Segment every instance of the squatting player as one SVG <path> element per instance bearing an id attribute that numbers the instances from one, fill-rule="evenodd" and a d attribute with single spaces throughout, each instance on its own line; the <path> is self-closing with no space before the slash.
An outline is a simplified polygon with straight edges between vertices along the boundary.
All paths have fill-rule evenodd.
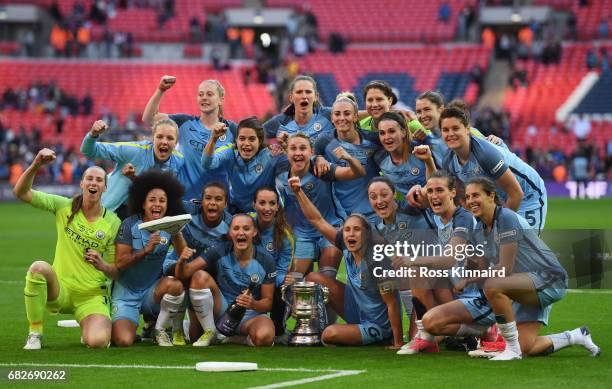
<path id="1" fill-rule="evenodd" d="M 53 162 L 57 157 L 51 149 L 42 149 L 18 180 L 13 191 L 17 198 L 37 208 L 53 213 L 56 221 L 57 239 L 54 260 L 52 265 L 44 261 L 35 261 L 28 270 L 24 290 L 26 313 L 29 324 L 29 333 L 24 350 L 34 350 L 42 348 L 43 322 L 45 308 L 52 313 L 72 313 L 81 326 L 83 343 L 89 347 L 101 348 L 107 347 L 111 338 L 111 328 L 108 278 L 115 279 L 118 275 L 118 270 L 113 264 L 115 260 L 115 249 L 114 240 L 120 225 L 120 220 L 113 212 L 104 208 L 101 203 L 101 195 L 106 189 L 106 173 L 101 167 L 91 167 L 84 172 L 80 185 L 81 194 L 71 199 L 38 191 L 32 190 L 32 184 L 38 170 L 44 165 Z"/>

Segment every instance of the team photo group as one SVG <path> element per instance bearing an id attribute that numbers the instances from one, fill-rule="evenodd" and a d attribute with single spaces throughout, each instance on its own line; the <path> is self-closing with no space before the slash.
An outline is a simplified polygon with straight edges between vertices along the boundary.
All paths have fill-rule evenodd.
<path id="1" fill-rule="evenodd" d="M 204 347 L 238 341 L 254 347 L 298 345 L 300 318 L 297 289 L 315 285 L 312 326 L 323 346 L 373 346 L 403 355 L 440 352 L 440 347 L 468 352 L 469 356 L 504 361 L 551 354 L 572 345 L 583 346 L 586 355 L 597 356 L 600 352 L 584 322 L 557 334 L 541 335 L 553 306 L 567 294 L 568 274 L 540 235 L 547 218 L 547 190 L 538 172 L 512 152 L 502 139 L 485 135 L 471 125 L 469 107 L 461 100 L 448 101 L 437 91 L 423 91 L 413 103 L 414 111 L 394 108 L 398 97 L 385 81 L 370 81 L 361 92 L 366 105 L 361 110 L 353 93 L 341 92 L 330 107 L 319 104 L 316 80 L 303 74 L 294 78 L 289 87 L 287 108 L 264 123 L 254 116 L 233 121 L 224 117 L 223 104 L 233 96 L 215 79 L 193 85 L 195 105 L 184 107 L 184 113 L 162 113 L 163 99 L 172 99 L 172 88 L 182 80 L 163 75 L 148 102 L 143 101 L 142 121 L 151 128 L 150 139 L 131 142 L 100 141 L 109 126 L 96 120 L 82 141 L 80 152 L 93 162 L 110 161 L 115 164 L 111 173 L 94 164 L 82 174 L 78 196 L 68 198 L 32 189 L 38 171 L 57 157 L 52 149 L 41 149 L 12 189 L 17 199 L 55 215 L 57 238 L 54 258 L 34 261 L 26 271 L 24 297 L 29 330 L 24 350 L 43 349 L 45 314 L 71 313 L 80 326 L 83 345 L 90 348 L 127 347 L 146 339 L 165 347 Z"/>

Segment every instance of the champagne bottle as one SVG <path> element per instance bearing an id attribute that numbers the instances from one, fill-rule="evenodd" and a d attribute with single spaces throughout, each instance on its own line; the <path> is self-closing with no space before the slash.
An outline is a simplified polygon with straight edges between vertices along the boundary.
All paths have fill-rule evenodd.
<path id="1" fill-rule="evenodd" d="M 228 307 L 223 315 L 216 325 L 217 331 L 222 334 L 226 336 L 231 336 L 237 334 L 238 327 L 244 316 L 246 312 L 246 308 L 240 305 L 234 300 Z M 256 282 L 251 282 L 248 287 L 244 294 L 250 295 L 253 291 L 257 284 Z"/>

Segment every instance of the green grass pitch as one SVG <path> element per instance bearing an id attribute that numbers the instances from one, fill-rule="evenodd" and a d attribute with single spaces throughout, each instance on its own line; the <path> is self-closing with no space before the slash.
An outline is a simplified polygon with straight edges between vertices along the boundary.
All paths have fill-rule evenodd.
<path id="1" fill-rule="evenodd" d="M 44 347 L 42 351 L 28 352 L 22 350 L 27 330 L 23 299 L 23 280 L 28 264 L 37 259 L 51 260 L 55 244 L 55 231 L 52 216 L 22 204 L 0 204 L 0 312 L 4 318 L 0 327 L 0 384 L 10 383 L 5 377 L 11 365 L 38 364 L 74 365 L 62 367 L 68 370 L 68 385 L 76 387 L 194 387 L 198 386 L 232 388 L 254 387 L 304 379 L 309 387 L 442 387 L 482 388 L 500 387 L 585 388 L 610 387 L 612 379 L 612 362 L 609 352 L 612 347 L 612 295 L 609 290 L 584 293 L 570 293 L 553 308 L 549 326 L 542 333 L 552 333 L 588 324 L 595 340 L 603 350 L 600 358 L 591 358 L 583 348 L 572 347 L 546 358 L 532 358 L 504 363 L 470 359 L 463 353 L 443 351 L 438 355 L 396 356 L 394 352 L 377 346 L 344 348 L 292 348 L 278 346 L 268 349 L 258 349 L 234 345 L 213 346 L 205 349 L 189 347 L 162 348 L 149 344 L 139 344 L 127 349 L 89 350 L 79 343 L 79 329 L 55 327 L 56 320 L 72 318 L 68 316 L 46 316 Z M 612 228 L 612 200 L 582 201 L 551 199 L 549 204 L 547 228 Z M 257 362 L 260 368 L 270 369 L 241 373 L 200 373 L 189 367 L 200 361 L 234 361 Z M 321 381 L 307 381 L 318 377 L 324 379 L 331 374 L 337 375 Z M 13 386 L 28 386 L 33 384 L 13 382 Z M 96 365 L 111 365 L 115 367 L 101 367 Z"/>

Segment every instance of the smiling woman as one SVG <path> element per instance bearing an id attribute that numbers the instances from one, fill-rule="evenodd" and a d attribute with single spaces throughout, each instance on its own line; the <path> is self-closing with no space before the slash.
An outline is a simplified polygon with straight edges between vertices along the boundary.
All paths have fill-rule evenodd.
<path id="1" fill-rule="evenodd" d="M 178 128 L 175 122 L 169 119 L 163 119 L 153 124 L 153 141 L 148 140 L 136 142 L 118 142 L 114 143 L 98 142 L 98 138 L 108 127 L 106 123 L 100 120 L 95 122 L 90 131 L 85 137 L 81 146 L 81 151 L 87 158 L 110 160 L 116 162 L 115 169 L 108 175 L 108 191 L 102 196 L 102 205 L 116 212 L 121 219 L 127 218 L 127 209 L 126 204 L 128 196 L 128 188 L 134 175 L 138 175 L 147 170 L 152 169 L 172 172 L 176 174 L 184 164 L 184 156 L 175 150 L 178 138 Z M 125 167 L 129 167 L 133 172 L 133 176 L 127 176 L 121 171 Z"/>
<path id="2" fill-rule="evenodd" d="M 206 146 L 202 158 L 203 169 L 212 171 L 223 170 L 228 175 L 231 188 L 230 205 L 232 213 L 239 212 L 254 212 L 252 201 L 257 188 L 273 186 L 275 177 L 288 163 L 285 155 L 273 153 L 270 149 L 266 147 L 262 125 L 256 117 L 249 117 L 241 121 L 238 125 L 236 147 L 227 146 L 215 149 L 215 142 L 226 133 L 227 129 L 222 127 L 214 128 L 211 140 Z"/>
<path id="3" fill-rule="evenodd" d="M 53 313 L 72 313 L 80 324 L 84 343 L 89 347 L 106 347 L 110 341 L 111 329 L 108 294 L 107 278 L 116 278 L 118 274 L 116 267 L 112 265 L 115 260 L 114 241 L 120 222 L 114 213 L 106 210 L 101 203 L 101 196 L 106 189 L 105 171 L 98 167 L 92 167 L 86 170 L 80 184 L 81 194 L 71 199 L 32 190 L 32 184 L 38 170 L 56 159 L 55 153 L 48 149 L 42 149 L 37 155 L 33 162 L 18 180 L 13 191 L 17 198 L 37 208 L 50 212 L 55 215 L 58 238 L 53 266 L 44 261 L 35 261 L 28 269 L 24 291 L 26 311 L 30 332 L 24 349 L 29 350 L 41 349 L 42 345 L 43 321 L 45 308 Z"/>
<path id="4" fill-rule="evenodd" d="M 129 191 L 129 205 L 131 216 L 124 220 L 116 240 L 117 268 L 121 270 L 120 274 L 114 285 L 112 295 L 112 319 L 113 323 L 112 338 L 114 344 L 118 346 L 130 346 L 134 341 L 140 313 L 148 317 L 158 317 L 155 326 L 157 343 L 161 346 L 171 346 L 175 344 L 184 344 L 182 327 L 184 290 L 181 282 L 171 277 L 163 277 L 163 264 L 171 242 L 177 251 L 181 252 L 186 245 L 180 232 L 172 236 L 164 231 L 150 232 L 137 228 L 140 223 L 176 215 L 182 212 L 182 204 L 183 188 L 177 179 L 170 173 L 149 170 L 136 178 Z M 165 328 L 171 320 L 173 329 L 173 341 L 168 338 Z"/>

